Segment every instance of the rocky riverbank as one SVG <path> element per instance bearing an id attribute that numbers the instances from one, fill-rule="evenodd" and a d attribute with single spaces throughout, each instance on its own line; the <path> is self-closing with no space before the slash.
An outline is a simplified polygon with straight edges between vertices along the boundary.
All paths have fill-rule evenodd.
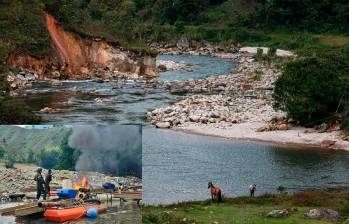
<path id="1" fill-rule="evenodd" d="M 10 169 L 6 168 L 0 164 L 0 197 L 3 202 L 9 199 L 10 195 L 21 194 L 25 194 L 27 199 L 35 198 L 36 192 L 36 183 L 34 180 L 34 175 L 35 177 L 37 167 L 32 165 L 20 164 L 16 164 L 16 169 Z M 142 180 L 136 177 L 115 177 L 96 172 L 83 172 L 88 178 L 88 180 L 91 185 L 100 186 L 108 180 L 109 182 L 116 183 L 123 183 L 127 190 L 128 187 L 142 186 Z M 61 170 L 52 170 L 53 178 L 51 185 L 53 187 L 57 186 L 62 186 L 63 180 L 68 179 L 73 181 L 77 181 L 81 173 L 75 171 Z M 47 174 L 47 170 L 43 169 L 43 174 Z"/>
<path id="2" fill-rule="evenodd" d="M 148 120 L 158 128 L 169 128 L 201 134 L 232 138 L 256 140 L 287 144 L 293 144 L 335 149 L 342 149 L 349 150 L 349 143 L 342 134 L 337 124 L 328 128 L 326 124 L 319 128 L 303 128 L 287 118 L 285 113 L 281 111 L 275 111 L 272 106 L 272 94 L 275 82 L 281 73 L 278 65 L 256 60 L 256 48 L 249 47 L 237 49 L 232 48 L 228 49 L 208 46 L 195 49 L 188 48 L 170 47 L 163 49 L 156 49 L 163 54 L 178 54 L 205 55 L 228 58 L 237 62 L 237 67 L 232 73 L 225 76 L 214 77 L 198 80 L 188 80 L 165 83 L 165 87 L 175 94 L 190 94 L 182 100 L 171 106 L 156 109 L 147 113 Z M 294 57 L 293 52 L 278 50 L 278 57 Z M 262 49 L 265 54 L 267 49 Z"/>

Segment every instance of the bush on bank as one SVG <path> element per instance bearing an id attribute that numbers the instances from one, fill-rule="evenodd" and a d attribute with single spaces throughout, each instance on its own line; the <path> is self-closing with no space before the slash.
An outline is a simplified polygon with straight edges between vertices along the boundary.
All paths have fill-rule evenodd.
<path id="1" fill-rule="evenodd" d="M 331 121 L 339 114 L 346 116 L 349 103 L 347 102 L 348 92 L 349 64 L 347 58 L 338 52 L 334 53 L 322 54 L 318 56 L 307 57 L 297 59 L 288 63 L 284 66 L 282 74 L 276 82 L 273 96 L 274 100 L 274 107 L 287 112 L 288 116 L 302 125 L 307 126 L 311 126 Z"/>

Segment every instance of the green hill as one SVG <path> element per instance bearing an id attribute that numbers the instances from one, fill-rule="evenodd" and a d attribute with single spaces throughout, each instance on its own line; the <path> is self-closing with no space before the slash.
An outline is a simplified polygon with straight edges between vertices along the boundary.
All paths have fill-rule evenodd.
<path id="1" fill-rule="evenodd" d="M 53 128 L 37 129 L 22 128 L 17 126 L 2 126 L 0 129 L 0 137 L 1 141 L 0 148 L 2 157 L 1 159 L 9 160 L 9 162 L 21 162 L 34 163 L 49 168 L 58 167 L 62 165 L 58 161 L 59 156 L 63 154 L 67 139 L 71 131 L 71 128 L 61 126 Z M 73 154 L 74 150 L 72 148 L 68 154 Z M 65 165 L 61 168 L 74 168 L 72 167 L 64 167 Z"/>

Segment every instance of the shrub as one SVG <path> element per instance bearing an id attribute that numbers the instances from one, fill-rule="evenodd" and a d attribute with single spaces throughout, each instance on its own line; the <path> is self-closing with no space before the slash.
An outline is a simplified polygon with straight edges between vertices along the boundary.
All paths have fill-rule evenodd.
<path id="1" fill-rule="evenodd" d="M 3 159 L 5 155 L 5 151 L 6 152 L 4 148 L 0 146 L 0 159 Z"/>
<path id="2" fill-rule="evenodd" d="M 14 160 L 13 156 L 9 156 L 8 154 L 5 154 L 5 159 L 4 157 L 5 163 L 5 167 L 8 168 L 14 168 L 15 158 Z"/>
<path id="3" fill-rule="evenodd" d="M 344 93 L 344 84 L 341 79 L 344 71 L 342 67 L 337 64 L 333 63 L 329 60 L 316 57 L 309 57 L 296 60 L 288 63 L 284 68 L 282 74 L 276 82 L 273 97 L 275 101 L 273 107 L 287 112 L 289 117 L 297 121 L 306 126 L 310 126 L 324 122 L 332 118 L 333 114 L 337 109 L 340 100 Z"/>
<path id="4" fill-rule="evenodd" d="M 261 48 L 257 48 L 257 52 L 255 56 L 255 59 L 258 61 L 262 61 L 263 59 L 263 49 Z"/>

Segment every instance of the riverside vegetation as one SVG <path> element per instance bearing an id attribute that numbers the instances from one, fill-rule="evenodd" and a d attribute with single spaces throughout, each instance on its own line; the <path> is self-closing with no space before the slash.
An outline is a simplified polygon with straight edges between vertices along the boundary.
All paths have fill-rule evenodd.
<path id="1" fill-rule="evenodd" d="M 247 197 L 225 198 L 221 204 L 212 203 L 210 200 L 199 202 L 187 202 L 166 206 L 147 206 L 142 209 L 143 223 L 166 223 L 170 224 L 179 223 L 246 223 L 252 224 L 273 223 L 282 223 L 286 224 L 297 223 L 314 224 L 337 223 L 347 223 L 349 212 L 348 189 L 337 189 L 317 191 L 301 192 L 291 194 L 287 194 L 284 187 L 280 186 L 278 194 L 272 194 L 268 193 L 254 198 Z"/>
<path id="2" fill-rule="evenodd" d="M 110 1 L 79 0 L 73 1 L 38 0 L 26 1 L 18 0 L 14 1 L 0 0 L 1 8 L 0 65 L 2 73 L 11 69 L 6 64 L 6 59 L 9 53 L 15 51 L 25 51 L 36 57 L 43 57 L 50 49 L 49 35 L 46 30 L 43 17 L 45 11 L 51 14 L 67 29 L 86 37 L 105 39 L 112 42 L 116 42 L 125 48 L 154 53 L 147 43 L 156 42 L 175 43 L 179 38 L 188 40 L 189 45 L 202 42 L 208 42 L 225 47 L 247 45 L 264 46 L 294 50 L 299 57 L 297 60 L 308 62 L 307 57 L 316 57 L 311 62 L 322 65 L 326 68 L 326 63 L 340 60 L 343 64 L 336 63 L 330 66 L 338 72 L 336 77 L 327 85 L 328 80 L 315 77 L 322 77 L 323 72 L 319 71 L 318 67 L 314 66 L 312 72 L 315 80 L 323 81 L 322 90 L 325 86 L 331 96 L 319 98 L 317 94 L 319 89 L 312 88 L 306 93 L 295 92 L 290 89 L 286 89 L 289 94 L 293 94 L 298 100 L 292 105 L 284 99 L 285 94 L 279 94 L 288 83 L 290 79 L 283 78 L 278 82 L 275 94 L 276 106 L 287 111 L 289 116 L 303 124 L 313 124 L 325 121 L 341 120 L 343 129 L 348 129 L 346 116 L 347 112 L 347 97 L 344 93 L 345 86 L 332 91 L 335 80 L 345 80 L 347 74 L 347 61 L 349 49 L 349 40 L 347 36 L 349 28 L 349 4 L 346 0 L 334 1 L 294 1 L 285 3 L 278 0 L 253 0 L 249 1 L 233 0 L 202 0 L 198 1 L 170 0 L 150 0 L 144 1 L 132 0 Z M 15 102 L 9 94 L 6 78 L 2 78 L 1 85 L 2 90 L 1 105 L 1 123 L 39 123 L 39 119 L 22 103 Z M 303 63 L 293 63 L 285 68 L 286 76 L 297 76 L 292 84 L 297 85 L 301 83 L 304 88 L 298 88 L 299 92 L 306 89 L 315 82 L 302 82 L 304 77 L 298 77 Z M 313 98 L 305 104 L 302 97 Z M 303 112 L 297 115 L 293 111 L 299 110 Z M 320 107 L 319 100 L 324 100 Z"/>

